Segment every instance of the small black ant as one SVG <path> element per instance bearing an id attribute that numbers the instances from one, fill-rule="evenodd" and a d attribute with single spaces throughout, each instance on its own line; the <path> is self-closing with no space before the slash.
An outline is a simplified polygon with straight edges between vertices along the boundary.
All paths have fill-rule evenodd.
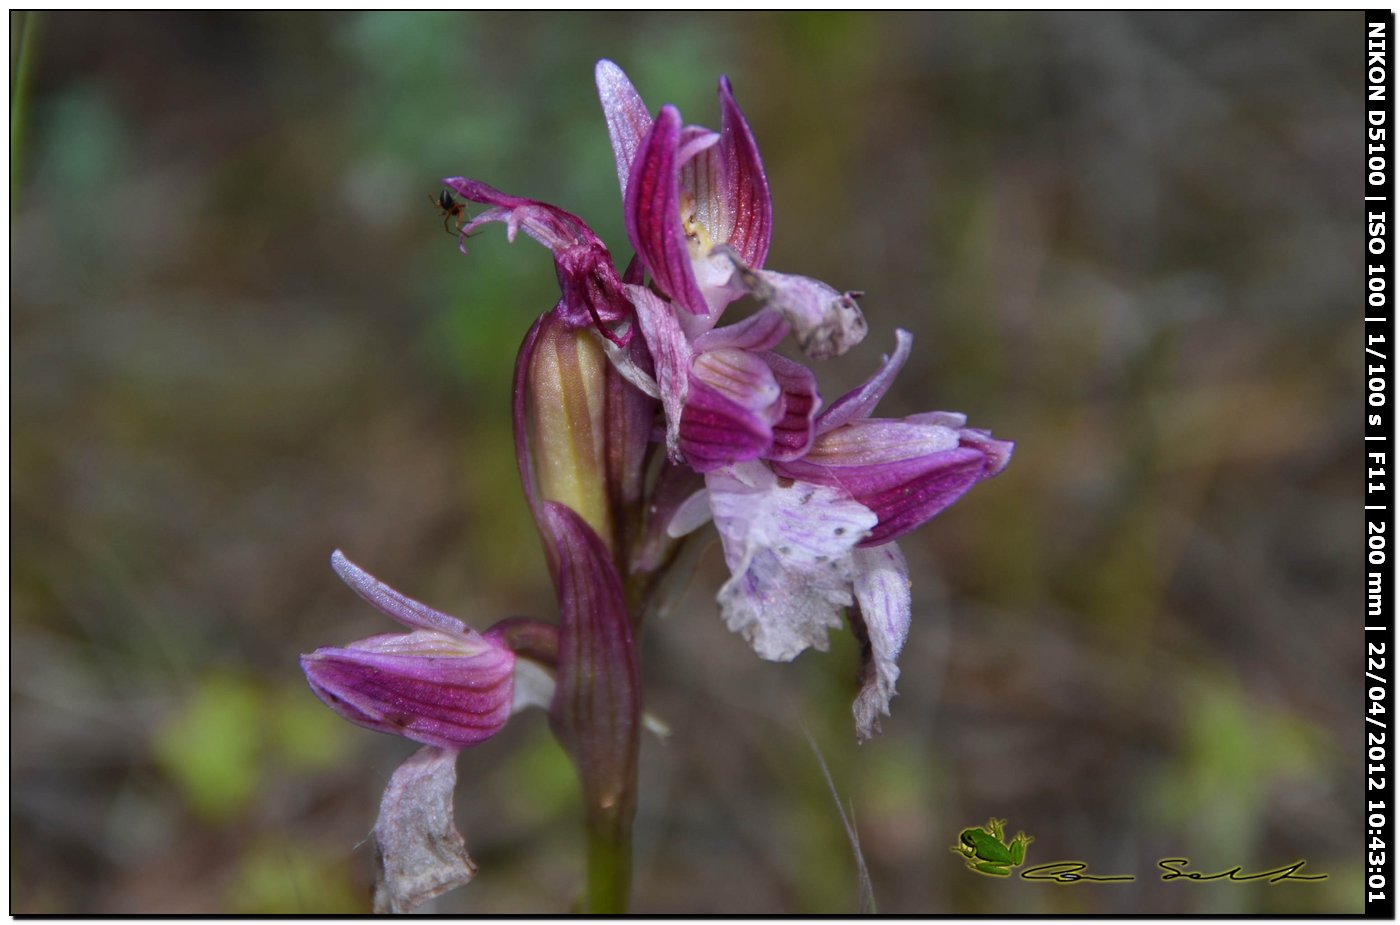
<path id="1" fill-rule="evenodd" d="M 452 193 L 445 189 L 440 192 L 438 197 L 429 196 L 430 201 L 439 209 L 442 215 L 444 230 L 450 234 L 459 234 L 464 220 L 468 217 L 464 203 L 456 199 Z M 455 232 L 447 226 L 452 219 L 456 220 L 457 228 Z"/>

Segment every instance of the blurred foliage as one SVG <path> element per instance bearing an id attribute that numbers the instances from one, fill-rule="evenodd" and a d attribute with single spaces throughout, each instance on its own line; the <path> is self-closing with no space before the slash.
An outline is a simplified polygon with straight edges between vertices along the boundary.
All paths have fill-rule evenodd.
<path id="1" fill-rule="evenodd" d="M 153 747 L 156 760 L 177 783 L 192 811 L 210 823 L 225 823 L 242 817 L 266 785 L 265 780 L 278 765 L 299 774 L 328 769 L 346 758 L 350 730 L 297 687 L 271 691 L 253 680 L 218 674 L 206 678 L 157 731 Z"/>
<path id="2" fill-rule="evenodd" d="M 337 863 L 304 846 L 270 841 L 253 845 L 244 852 L 227 893 L 227 910 L 234 915 L 277 915 L 290 911 L 340 915 L 362 913 L 363 904 L 344 862 Z"/>
<path id="3" fill-rule="evenodd" d="M 217 821 L 242 815 L 256 792 L 258 781 L 257 757 L 260 710 L 256 688 L 226 678 L 204 683 L 163 730 L 155 747 L 157 757 L 179 783 L 193 809 L 206 818 Z"/>
<path id="4" fill-rule="evenodd" d="M 508 410 L 514 353 L 530 322 L 558 297 L 546 254 L 491 227 L 459 252 L 430 202 L 442 177 L 461 174 L 577 212 L 629 260 L 611 154 L 591 83 L 597 57 L 619 61 L 653 107 L 673 101 L 691 122 L 715 124 L 714 79 L 727 72 L 756 132 L 776 201 L 772 267 L 867 291 L 870 342 L 818 371 L 828 397 L 864 379 L 902 326 L 915 334 L 915 354 L 880 409 L 891 416 L 948 407 L 1018 444 L 1011 467 L 902 543 L 914 573 L 915 619 L 885 735 L 857 748 L 850 723 L 856 649 L 846 634 L 790 665 L 763 664 L 716 616 L 720 558 L 709 551 L 674 612 L 645 628 L 647 705 L 675 734 L 643 743 L 635 906 L 639 912 L 848 912 L 858 903 L 853 852 L 804 730 L 814 738 L 854 819 L 882 913 L 1349 913 L 1361 909 L 1360 544 L 1354 517 L 1360 454 L 1348 413 L 1359 401 L 1355 148 L 1361 129 L 1358 13 L 579 14 L 12 13 L 11 534 L 12 911 L 25 914 L 366 912 L 372 860 L 363 846 L 385 779 L 411 746 L 340 723 L 303 686 L 296 653 L 388 630 L 325 566 L 338 545 L 404 591 L 484 626 L 509 613 L 549 615 L 553 597 L 516 476 Z M 458 817 L 481 876 L 435 905 L 437 912 L 558 912 L 570 907 L 582 879 L 577 790 L 542 718 L 528 715 L 461 759 Z M 994 815 L 1035 836 L 1030 856 L 1139 875 L 1133 884 L 1074 889 L 972 876 L 949 849 L 959 830 Z M 1312 884 L 1163 884 L 1155 860 L 1185 854 L 1201 868 L 1266 868 L 1299 858 L 1330 879 Z"/>

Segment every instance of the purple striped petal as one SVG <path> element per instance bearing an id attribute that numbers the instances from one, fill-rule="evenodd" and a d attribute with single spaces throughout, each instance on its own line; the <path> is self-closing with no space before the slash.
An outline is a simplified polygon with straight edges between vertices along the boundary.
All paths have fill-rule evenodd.
<path id="1" fill-rule="evenodd" d="M 907 331 L 900 329 L 896 331 L 896 348 L 893 355 L 884 359 L 881 368 L 866 383 L 836 400 L 817 420 L 816 429 L 819 436 L 854 420 L 868 417 L 892 385 L 896 376 L 909 357 L 913 338 Z"/>
<path id="2" fill-rule="evenodd" d="M 569 508 L 552 502 L 545 504 L 546 529 L 552 538 L 552 565 L 560 611 L 557 683 L 550 709 L 551 727 L 575 762 L 584 791 L 586 811 L 615 813 L 627 823 L 634 808 L 629 802 L 634 793 L 641 706 L 639 667 L 621 584 L 609 550 L 581 518 Z"/>
<path id="3" fill-rule="evenodd" d="M 722 236 L 714 235 L 714 243 L 729 243 L 749 266 L 760 269 L 765 261 L 771 239 L 772 217 L 771 195 L 757 147 L 749 126 L 733 97 L 731 85 L 727 77 L 721 77 L 718 92 L 722 111 L 720 156 L 723 161 L 723 185 L 719 198 L 725 202 L 730 224 Z"/>
<path id="4" fill-rule="evenodd" d="M 752 411 L 767 411 L 784 393 L 763 355 L 732 348 L 724 348 L 700 354 L 692 362 L 692 387 L 697 380 L 709 386 L 733 401 Z"/>
<path id="5" fill-rule="evenodd" d="M 877 547 L 855 549 L 852 555 L 855 572 L 853 589 L 858 610 L 851 613 L 853 625 L 861 642 L 862 661 L 861 672 L 862 686 L 853 706 L 858 738 L 863 742 L 880 731 L 879 715 L 889 715 L 889 706 L 899 674 L 897 659 L 907 638 L 911 620 L 911 596 L 907 562 L 896 544 L 888 543 Z"/>
<path id="6" fill-rule="evenodd" d="M 541 202 L 505 194 L 483 183 L 461 177 L 444 179 L 447 186 L 468 200 L 492 206 L 462 227 L 461 238 L 464 248 L 466 237 L 483 224 L 498 221 L 506 224 L 508 239 L 512 241 L 520 230 L 550 250 L 554 256 L 556 272 L 563 297 L 555 311 L 572 327 L 597 326 L 601 333 L 620 345 L 625 345 L 631 331 L 619 325 L 630 315 L 630 304 L 623 293 L 622 284 L 608 250 L 601 240 L 580 218 L 560 208 Z"/>
<path id="7" fill-rule="evenodd" d="M 915 460 L 959 446 L 959 433 L 943 426 L 914 423 L 907 420 L 867 419 L 822 435 L 804 459 L 794 464 L 806 475 L 817 469 L 833 467 L 864 467 Z"/>
<path id="8" fill-rule="evenodd" d="M 397 591 L 360 568 L 337 549 L 333 553 L 331 559 L 332 568 L 342 580 L 361 597 L 385 615 L 409 627 L 468 638 L 477 635 L 458 619 L 436 610 Z"/>
<path id="9" fill-rule="evenodd" d="M 879 523 L 862 545 L 873 546 L 893 540 L 937 515 L 979 481 L 1001 470 L 1012 449 L 1010 444 L 967 429 L 956 431 L 938 424 L 865 419 L 821 435 L 805 458 L 773 464 L 780 476 L 839 487 L 879 516 Z"/>
<path id="10" fill-rule="evenodd" d="M 617 366 L 610 363 L 605 372 L 605 439 L 607 446 L 607 481 L 615 514 L 636 510 L 641 498 L 646 471 L 645 459 L 649 449 L 657 412 L 657 399 L 629 382 Z M 654 363 L 643 339 L 637 338 L 626 348 L 615 348 L 627 356 L 631 366 L 650 378 L 654 375 Z M 630 518 L 619 516 L 619 527 L 627 531 Z M 631 536 L 624 536 L 620 549 L 630 544 Z"/>
<path id="11" fill-rule="evenodd" d="M 694 279 L 688 242 L 681 221 L 678 150 L 681 139 L 680 113 L 671 105 L 662 108 L 655 122 L 638 147 L 630 172 L 625 198 L 625 215 L 629 239 L 660 290 L 693 314 L 704 315 L 708 313 L 706 302 Z"/>
<path id="12" fill-rule="evenodd" d="M 910 462 L 865 468 L 858 477 L 843 477 L 842 484 L 854 496 L 878 515 L 880 522 L 872 531 L 865 545 L 877 545 L 896 539 L 931 519 L 963 495 L 985 474 L 986 458 L 980 451 L 960 447 Z"/>
<path id="13" fill-rule="evenodd" d="M 729 347 L 753 351 L 769 350 L 779 344 L 791 329 L 782 314 L 774 309 L 764 308 L 741 321 L 708 331 L 695 339 L 693 346 L 697 352 Z"/>
<path id="14" fill-rule="evenodd" d="M 679 458 L 679 431 L 682 414 L 689 393 L 692 356 L 690 343 L 671 308 L 644 286 L 628 285 L 627 290 L 637 315 L 638 325 L 652 358 L 656 381 L 666 421 L 668 453 L 673 460 Z"/>
<path id="15" fill-rule="evenodd" d="M 680 132 L 675 159 L 680 173 L 680 185 L 682 214 L 683 218 L 687 204 L 698 210 L 700 204 L 695 194 L 695 187 L 686 180 L 686 173 L 692 162 L 705 152 L 714 148 L 720 141 L 719 135 L 701 126 L 685 126 Z M 687 203 L 685 197 L 688 192 L 692 195 L 693 201 Z"/>
<path id="16" fill-rule="evenodd" d="M 599 60 L 595 68 L 595 79 L 615 157 L 621 192 L 625 197 L 629 172 L 639 145 L 652 123 L 649 111 L 637 91 L 620 67 L 610 60 Z"/>
<path id="17" fill-rule="evenodd" d="M 547 314 L 539 317 L 528 331 L 517 354 L 514 372 L 512 402 L 513 432 L 518 472 L 526 499 L 538 523 L 540 517 L 540 499 L 529 429 L 528 407 L 530 403 L 529 375 L 534 355 L 549 318 Z"/>
<path id="18" fill-rule="evenodd" d="M 705 299 L 709 317 L 717 319 L 727 305 L 744 294 L 744 289 L 733 287 L 734 264 L 718 252 L 716 242 L 725 241 L 733 224 L 731 205 L 722 190 L 723 160 L 717 144 L 721 136 L 699 128 L 686 128 L 678 160 L 682 165 L 680 174 L 682 226 L 690 243 L 691 271 L 697 287 Z M 695 132 L 695 141 L 688 144 L 686 133 Z"/>
<path id="19" fill-rule="evenodd" d="M 462 230 L 463 237 L 486 223 L 497 221 L 506 223 L 508 239 L 512 241 L 520 230 L 556 254 L 573 246 L 582 244 L 602 249 L 606 253 L 606 246 L 581 218 L 561 208 L 538 201 L 506 194 L 484 183 L 463 177 L 444 178 L 444 184 L 467 200 L 494 207 L 473 218 Z"/>
<path id="20" fill-rule="evenodd" d="M 697 132 L 698 137 L 707 137 L 709 144 L 695 151 L 690 159 L 682 161 L 680 174 L 681 205 L 683 218 L 688 205 L 693 206 L 693 220 L 703 227 L 712 245 L 726 241 L 733 227 L 732 204 L 724 194 L 724 156 L 720 145 L 721 136 L 703 129 L 686 129 Z M 682 155 L 690 153 L 682 148 Z"/>
<path id="21" fill-rule="evenodd" d="M 782 414 L 773 425 L 773 444 L 766 456 L 775 460 L 791 460 L 804 456 L 814 444 L 814 421 L 821 402 L 814 374 L 805 366 L 775 353 L 767 353 L 763 356 L 783 394 Z"/>
<path id="22" fill-rule="evenodd" d="M 739 461 L 755 459 L 769 449 L 774 439 L 769 414 L 745 407 L 701 380 L 693 379 L 681 417 L 679 429 L 679 447 L 686 461 L 698 472 L 707 472 Z"/>
<path id="23" fill-rule="evenodd" d="M 980 449 L 987 456 L 987 466 L 983 477 L 989 477 L 999 474 L 1008 464 L 1015 446 L 1014 442 L 993 439 L 987 430 L 971 428 L 962 428 L 959 433 L 962 446 Z"/>
<path id="24" fill-rule="evenodd" d="M 513 696 L 513 653 L 474 634 L 475 638 L 449 636 L 427 630 L 413 633 L 372 637 L 345 648 L 324 647 L 302 657 L 301 664 L 314 693 L 345 719 L 374 730 L 403 736 L 421 743 L 455 749 L 477 744 L 498 732 L 509 718 Z"/>
<path id="25" fill-rule="evenodd" d="M 765 464 L 751 461 L 707 475 L 710 505 L 732 576 L 719 593 L 720 607 L 729 628 L 744 635 L 763 659 L 790 660 L 809 646 L 826 649 L 828 629 L 841 625 L 841 609 L 851 604 L 851 549 L 877 521 L 874 514 L 835 489 L 799 482 L 781 481 Z"/>

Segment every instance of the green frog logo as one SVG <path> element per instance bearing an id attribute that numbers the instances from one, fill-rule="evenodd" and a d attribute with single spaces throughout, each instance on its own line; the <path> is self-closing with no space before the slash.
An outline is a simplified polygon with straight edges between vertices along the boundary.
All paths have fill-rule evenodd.
<path id="1" fill-rule="evenodd" d="M 984 875 L 1002 877 L 1010 876 L 1011 869 L 1024 863 L 1027 847 L 1034 839 L 1019 831 L 1008 843 L 1005 839 L 1004 828 L 1006 821 L 991 818 L 987 827 L 967 828 L 959 834 L 958 843 L 952 846 L 951 850 L 965 857 L 968 869 Z"/>

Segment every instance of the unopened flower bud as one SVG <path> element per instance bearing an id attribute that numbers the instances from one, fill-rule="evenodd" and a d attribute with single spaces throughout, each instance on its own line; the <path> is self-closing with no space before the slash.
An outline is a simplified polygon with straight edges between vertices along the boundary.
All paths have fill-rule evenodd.
<path id="1" fill-rule="evenodd" d="M 518 461 L 537 515 L 541 504 L 552 500 L 573 509 L 611 547 L 615 534 L 608 487 L 606 374 L 608 363 L 604 350 L 588 329 L 571 327 L 556 312 L 544 315 L 527 337 L 517 364 L 516 424 Z"/>

